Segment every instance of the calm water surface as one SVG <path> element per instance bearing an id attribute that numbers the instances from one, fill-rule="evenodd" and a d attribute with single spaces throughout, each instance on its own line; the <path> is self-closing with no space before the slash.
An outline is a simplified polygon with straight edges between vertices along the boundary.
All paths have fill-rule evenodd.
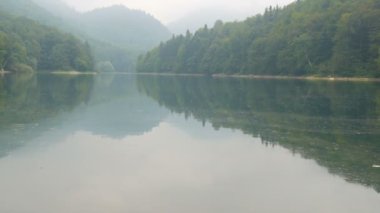
<path id="1" fill-rule="evenodd" d="M 152 213 L 175 213 L 288 212 L 325 212 L 337 213 L 358 212 L 380 212 L 380 168 L 376 168 L 380 163 L 380 85 L 373 83 L 346 83 L 192 78 L 113 75 L 83 76 L 27 75 L 8 75 L 0 79 L 0 212 L 9 213 L 81 213 L 85 212 L 98 213 Z"/>

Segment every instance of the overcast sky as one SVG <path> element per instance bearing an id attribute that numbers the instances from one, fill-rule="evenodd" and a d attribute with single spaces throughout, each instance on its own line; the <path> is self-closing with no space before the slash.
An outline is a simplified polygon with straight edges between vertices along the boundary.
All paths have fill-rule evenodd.
<path id="1" fill-rule="evenodd" d="M 271 5 L 285 5 L 295 0 L 190 0 L 119 0 L 62 0 L 67 2 L 70 5 L 81 11 L 89 10 L 100 7 L 108 6 L 116 4 L 123 4 L 129 8 L 144 10 L 164 23 L 169 23 L 178 19 L 197 10 L 202 9 L 216 8 L 225 10 L 226 9 L 245 14 L 253 15 L 264 10 L 267 7 Z"/>

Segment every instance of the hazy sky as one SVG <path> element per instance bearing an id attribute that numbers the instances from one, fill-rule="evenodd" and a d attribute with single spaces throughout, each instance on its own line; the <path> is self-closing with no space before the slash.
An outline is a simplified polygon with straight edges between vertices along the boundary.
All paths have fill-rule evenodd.
<path id="1" fill-rule="evenodd" d="M 248 14 L 253 15 L 264 10 L 267 7 L 271 5 L 285 5 L 295 0 L 190 0 L 192 1 L 186 0 L 62 0 L 81 11 L 86 11 L 95 8 L 117 4 L 123 4 L 132 9 L 138 9 L 143 10 L 151 14 L 164 23 L 168 23 L 176 20 L 199 9 L 212 8 L 227 9 L 236 12 L 240 12 L 243 14 Z"/>

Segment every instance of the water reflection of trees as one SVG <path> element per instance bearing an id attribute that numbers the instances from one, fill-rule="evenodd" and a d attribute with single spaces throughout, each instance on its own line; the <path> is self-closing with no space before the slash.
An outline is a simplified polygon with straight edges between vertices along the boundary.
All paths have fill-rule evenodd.
<path id="1" fill-rule="evenodd" d="M 78 76 L 74 76 L 43 74 L 38 75 L 8 75 L 4 78 L 0 78 L 0 157 L 1 157 L 29 142 L 53 128 L 59 128 L 61 135 L 75 132 L 79 130 L 118 139 L 131 135 L 139 135 L 151 130 L 166 116 L 167 111 L 158 107 L 154 101 L 138 92 L 136 86 L 136 81 L 134 77 L 125 75 L 118 75 Z"/>
<path id="2" fill-rule="evenodd" d="M 55 117 L 60 113 L 70 111 L 82 104 L 88 102 L 93 85 L 93 77 L 89 76 L 67 76 L 45 75 L 24 74 L 20 75 L 7 75 L 0 79 L 0 156 L 4 155 L 9 151 L 24 144 L 28 139 L 36 137 L 41 133 L 42 129 L 49 128 L 49 125 L 41 126 L 40 122 L 49 118 Z"/>
<path id="3" fill-rule="evenodd" d="M 138 80 L 140 89 L 173 112 L 182 113 L 186 116 L 192 116 L 203 122 L 210 122 L 217 129 L 222 127 L 242 130 L 245 133 L 262 139 L 263 143 L 280 145 L 296 153 L 300 153 L 303 157 L 313 159 L 323 166 L 329 169 L 331 173 L 341 175 L 348 181 L 354 182 L 373 187 L 380 193 L 380 172 L 371 166 L 380 161 L 380 85 L 372 83 L 353 83 L 343 82 L 339 83 L 325 82 L 251 80 L 196 78 L 155 77 L 141 76 Z"/>
<path id="4" fill-rule="evenodd" d="M 104 135 L 112 138 L 119 139 L 133 135 L 140 135 L 149 131 L 158 125 L 162 119 L 166 116 L 167 111 L 161 108 L 152 100 L 149 97 L 139 94 L 136 87 L 136 80 L 134 76 L 126 75 L 119 75 L 105 74 L 96 76 L 93 91 L 88 105 L 85 110 L 76 115 L 72 115 L 73 117 L 78 116 L 76 124 L 73 128 L 88 131 L 98 135 Z"/>

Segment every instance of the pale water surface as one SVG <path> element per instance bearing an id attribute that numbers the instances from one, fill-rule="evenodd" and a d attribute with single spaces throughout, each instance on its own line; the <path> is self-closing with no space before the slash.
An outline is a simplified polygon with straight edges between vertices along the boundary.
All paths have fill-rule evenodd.
<path id="1" fill-rule="evenodd" d="M 81 213 L 85 212 L 98 213 L 140 213 L 249 212 L 287 212 L 376 213 L 380 211 L 380 169 L 372 167 L 380 163 L 380 84 L 337 83 L 290 81 L 265 81 L 222 79 L 133 76 L 124 75 L 72 76 L 31 75 L 27 76 L 5 76 L 0 81 L 0 213 Z"/>

